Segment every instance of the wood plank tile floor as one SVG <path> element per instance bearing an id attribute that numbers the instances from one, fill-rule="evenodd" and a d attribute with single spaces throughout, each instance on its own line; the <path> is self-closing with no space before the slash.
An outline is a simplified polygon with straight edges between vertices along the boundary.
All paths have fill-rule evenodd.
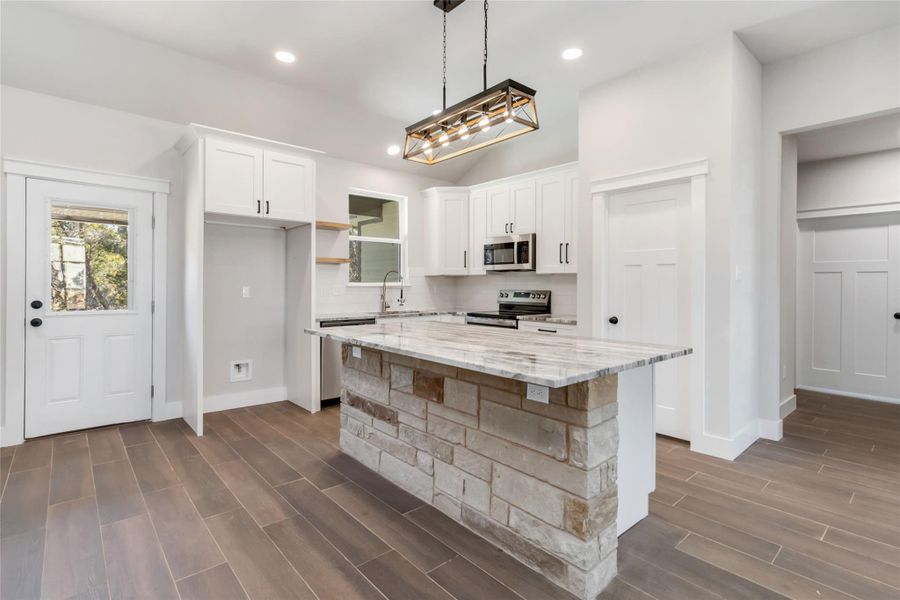
<path id="1" fill-rule="evenodd" d="M 197 439 L 181 422 L 142 423 L 37 439 L 0 452 L 0 599 L 11 600 L 38 598 L 264 599 L 523 600 L 571 599 L 501 551 L 338 451 L 339 412 L 335 406 L 313 416 L 287 402 L 206 415 L 207 435 Z M 733 463 L 693 453 L 680 441 L 658 437 L 658 487 L 651 499 L 651 515 L 620 538 L 618 576 L 600 599 L 900 599 L 900 406 L 800 392 L 797 409 L 786 421 L 781 442 L 758 441 Z"/>

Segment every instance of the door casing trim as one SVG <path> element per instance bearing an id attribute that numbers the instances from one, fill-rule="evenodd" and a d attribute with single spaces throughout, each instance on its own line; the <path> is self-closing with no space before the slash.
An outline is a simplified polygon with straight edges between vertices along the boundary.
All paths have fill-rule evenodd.
<path id="1" fill-rule="evenodd" d="M 152 193 L 153 207 L 153 283 L 152 298 L 155 308 L 152 315 L 152 364 L 151 381 L 154 391 L 151 401 L 151 417 L 154 421 L 166 419 L 166 313 L 167 203 L 170 187 L 169 182 L 158 179 L 102 172 L 24 160 L 3 159 L 6 192 L 4 244 L 0 248 L 0 261 L 4 274 L 5 287 L 1 291 L 5 305 L 5 318 L 0 336 L 5 344 L 2 358 L 5 377 L 2 383 L 4 419 L 0 428 L 0 446 L 16 445 L 24 442 L 25 414 L 25 252 L 26 179 L 38 179 L 127 189 Z"/>
<path id="2" fill-rule="evenodd" d="M 608 326 L 605 317 L 609 309 L 609 208 L 611 196 L 615 193 L 684 182 L 690 183 L 691 232 L 703 232 L 699 235 L 691 235 L 691 335 L 693 354 L 691 373 L 690 423 L 691 449 L 697 451 L 729 459 L 734 458 L 732 445 L 721 438 L 705 433 L 706 373 L 706 213 L 708 161 L 704 159 L 685 163 L 591 181 L 591 199 L 594 206 L 592 228 L 599 242 L 594 246 L 594 258 L 591 262 L 592 276 L 591 297 L 599 301 L 592 302 L 591 335 L 595 337 L 608 337 Z"/>

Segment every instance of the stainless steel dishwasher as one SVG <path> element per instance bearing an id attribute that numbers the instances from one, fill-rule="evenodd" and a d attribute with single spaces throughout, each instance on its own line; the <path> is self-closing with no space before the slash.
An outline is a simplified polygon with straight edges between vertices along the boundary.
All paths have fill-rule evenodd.
<path id="1" fill-rule="evenodd" d="M 333 340 L 322 338 L 320 348 L 320 401 L 324 402 L 339 399 L 341 391 L 341 369 L 342 365 L 341 348 L 342 344 Z M 377 320 L 373 317 L 365 317 L 367 318 L 323 320 L 318 323 L 321 328 L 367 325 L 375 324 Z"/>

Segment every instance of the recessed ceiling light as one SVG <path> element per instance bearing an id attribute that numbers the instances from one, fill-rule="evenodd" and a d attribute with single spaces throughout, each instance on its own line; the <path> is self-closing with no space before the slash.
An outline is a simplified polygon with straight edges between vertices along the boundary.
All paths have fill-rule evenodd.
<path id="1" fill-rule="evenodd" d="M 583 53 L 582 49 L 578 48 L 570 48 L 563 51 L 562 55 L 561 55 L 563 59 L 568 60 L 575 60 L 581 57 Z"/>
<path id="2" fill-rule="evenodd" d="M 387 153 L 392 156 L 396 155 L 400 153 L 400 147 L 397 145 L 390 145 L 387 149 Z"/>
<path id="3" fill-rule="evenodd" d="M 291 63 L 295 62 L 296 58 L 294 54 L 288 51 L 282 50 L 275 52 L 274 57 L 279 61 L 285 63 Z"/>
<path id="4" fill-rule="evenodd" d="M 432 115 L 436 115 L 443 111 L 440 109 L 436 109 L 432 111 Z"/>

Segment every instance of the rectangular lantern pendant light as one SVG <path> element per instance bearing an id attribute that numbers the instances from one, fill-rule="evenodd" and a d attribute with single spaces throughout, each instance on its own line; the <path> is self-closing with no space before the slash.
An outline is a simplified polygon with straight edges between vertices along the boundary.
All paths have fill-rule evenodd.
<path id="1" fill-rule="evenodd" d="M 483 78 L 485 90 L 448 108 L 446 104 L 446 75 L 444 79 L 444 110 L 406 128 L 406 137 L 403 158 L 425 164 L 435 164 L 535 130 L 539 128 L 535 99 L 536 91 L 513 80 L 509 79 L 487 89 L 487 3 L 485 0 L 485 40 Z M 464 0 L 435 0 L 434 5 L 444 12 L 444 71 L 446 74 L 446 15 Z"/>
<path id="2" fill-rule="evenodd" d="M 404 158 L 426 164 L 434 164 L 539 129 L 535 100 L 536 91 L 512 80 L 506 80 L 433 116 L 407 127 Z"/>

